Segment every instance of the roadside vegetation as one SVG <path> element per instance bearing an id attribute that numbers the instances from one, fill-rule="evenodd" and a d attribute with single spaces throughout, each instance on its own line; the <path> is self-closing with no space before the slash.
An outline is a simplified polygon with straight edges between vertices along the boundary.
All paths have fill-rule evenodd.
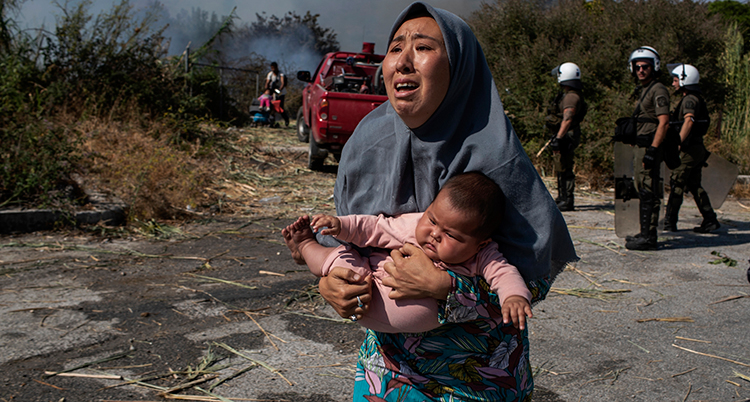
<path id="1" fill-rule="evenodd" d="M 712 114 L 712 126 L 706 139 L 709 149 L 740 166 L 741 174 L 750 174 L 750 108 L 750 67 L 748 54 L 750 19 L 750 5 L 731 0 L 704 2 L 664 0 L 633 1 L 597 0 L 590 1 L 562 0 L 552 3 L 540 0 L 502 0 L 486 5 L 468 19 L 482 44 L 508 114 L 529 155 L 535 156 L 549 138 L 544 125 L 546 108 L 559 89 L 551 70 L 563 62 L 573 62 L 581 67 L 585 98 L 590 108 L 582 125 L 583 140 L 576 159 L 577 171 L 596 188 L 611 179 L 613 156 L 610 140 L 616 118 L 632 114 L 637 82 L 627 70 L 627 59 L 634 49 L 646 45 L 656 48 L 661 56 L 661 81 L 671 89 L 670 63 L 686 63 L 695 65 L 701 73 L 701 87 Z M 547 152 L 534 161 L 542 171 L 551 172 L 551 153 Z M 679 100 L 673 96 L 673 105 Z"/>
<path id="2" fill-rule="evenodd" d="M 111 192 L 130 205 L 129 220 L 166 219 L 189 215 L 195 211 L 224 210 L 241 211 L 241 203 L 259 205 L 277 200 L 305 204 L 300 191 L 311 180 L 330 185 L 332 177 L 312 180 L 302 163 L 290 164 L 294 157 L 273 151 L 270 141 L 294 145 L 294 128 L 273 130 L 253 129 L 240 136 L 235 129 L 249 123 L 248 108 L 271 60 L 248 49 L 248 42 L 264 37 L 318 57 L 339 47 L 333 30 L 318 26 L 317 15 L 289 13 L 283 17 L 257 15 L 257 22 L 239 25 L 234 14 L 221 17 L 199 10 L 166 18 L 157 2 L 146 10 L 137 10 L 126 0 L 95 16 L 89 13 L 90 1 L 62 5 L 54 29 L 20 30 L 14 19 L 23 0 L 10 0 L 0 3 L 0 208 L 16 206 L 68 207 L 85 202 L 75 178 L 83 177 L 87 185 Z M 573 61 L 581 67 L 589 111 L 583 125 L 584 139 L 577 155 L 577 171 L 594 189 L 610 185 L 612 167 L 611 136 L 616 118 L 632 113 L 635 82 L 626 69 L 629 52 L 641 45 L 652 45 L 662 54 L 662 82 L 671 83 L 666 64 L 685 61 L 700 68 L 702 86 L 713 115 L 707 142 L 710 150 L 741 166 L 741 174 L 750 174 L 750 5 L 731 0 L 707 3 L 687 1 L 575 0 L 498 0 L 467 18 L 481 41 L 507 112 L 527 151 L 544 175 L 552 169 L 549 154 L 533 157 L 548 139 L 542 123 L 547 106 L 559 88 L 549 71 L 562 62 Z M 277 60 L 290 79 L 287 107 L 291 116 L 299 105 L 301 84 L 294 79 L 293 61 Z M 189 51 L 173 52 L 183 45 L 169 40 L 167 22 L 172 36 L 185 31 L 201 32 L 203 43 L 190 43 Z M 312 207 L 331 208 L 327 192 L 316 188 Z M 292 183 L 286 190 L 263 190 Z M 229 199 L 229 194 L 240 194 L 240 198 Z"/>
<path id="3" fill-rule="evenodd" d="M 13 19 L 20 7 L 22 0 L 0 2 L 0 207 L 25 206 L 65 208 L 86 202 L 75 177 L 84 177 L 87 186 L 100 188 L 113 193 L 130 205 L 129 219 L 173 218 L 188 209 L 211 208 L 222 202 L 221 196 L 205 190 L 219 183 L 224 175 L 217 154 L 233 136 L 226 134 L 228 128 L 246 126 L 249 117 L 247 111 L 257 84 L 257 77 L 267 72 L 269 61 L 259 55 L 243 51 L 241 58 L 227 56 L 248 38 L 276 33 L 286 41 L 306 46 L 319 55 L 338 47 L 334 33 L 318 26 L 316 14 L 301 16 L 291 13 L 282 18 L 259 16 L 254 24 L 236 25 L 234 14 L 220 18 L 195 9 L 190 23 L 193 29 L 213 32 L 204 42 L 178 55 L 168 56 L 169 38 L 165 37 L 159 7 L 138 11 L 126 0 L 95 16 L 89 13 L 90 1 L 61 4 L 54 30 L 22 31 Z M 223 74 L 218 65 L 230 67 L 240 75 Z M 294 108 L 294 99 L 287 103 Z"/>

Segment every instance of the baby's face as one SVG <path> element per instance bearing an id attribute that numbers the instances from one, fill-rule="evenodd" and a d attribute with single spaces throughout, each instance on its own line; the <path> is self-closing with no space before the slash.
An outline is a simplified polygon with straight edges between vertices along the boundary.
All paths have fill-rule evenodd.
<path id="1" fill-rule="evenodd" d="M 444 193 L 440 193 L 426 211 L 418 223 L 415 233 L 418 244 L 433 261 L 442 261 L 449 264 L 460 264 L 474 256 L 489 241 L 484 239 L 479 239 L 471 234 L 478 226 L 477 222 L 462 211 L 456 209 L 452 206 Z"/>

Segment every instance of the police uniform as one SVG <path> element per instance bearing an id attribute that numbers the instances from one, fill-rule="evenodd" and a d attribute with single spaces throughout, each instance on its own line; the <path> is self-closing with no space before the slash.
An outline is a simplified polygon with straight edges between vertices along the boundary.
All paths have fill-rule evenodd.
<path id="1" fill-rule="evenodd" d="M 670 117 L 670 124 L 678 133 L 684 122 L 686 114 L 692 114 L 694 121 L 690 132 L 687 137 L 682 143 L 680 149 L 680 166 L 672 171 L 670 179 L 670 194 L 666 211 L 666 229 L 675 231 L 680 207 L 683 201 L 683 195 L 686 190 L 692 193 L 704 222 L 701 226 L 693 229 L 700 232 L 709 224 L 715 224 L 718 229 L 716 216 L 706 192 L 701 185 L 703 166 L 709 155 L 704 145 L 703 137 L 708 129 L 709 121 L 709 114 L 705 102 L 699 94 L 688 90 Z"/>
<path id="2" fill-rule="evenodd" d="M 553 155 L 554 167 L 557 175 L 558 189 L 558 196 L 556 200 L 559 207 L 564 210 L 572 210 L 574 203 L 575 175 L 573 170 L 575 150 L 580 143 L 581 134 L 580 125 L 582 118 L 586 113 L 587 106 L 581 93 L 576 89 L 567 86 L 553 101 L 550 105 L 546 119 L 546 124 L 553 138 L 557 135 L 563 120 L 564 109 L 574 108 L 575 114 L 569 130 L 559 142 L 559 152 Z"/>
<path id="3" fill-rule="evenodd" d="M 655 149 L 653 166 L 649 169 L 645 168 L 643 164 L 644 157 L 651 144 L 658 126 L 658 115 L 668 115 L 670 103 L 668 90 L 664 85 L 654 79 L 648 86 L 642 89 L 642 96 L 638 113 L 634 116 L 638 118 L 637 129 L 637 142 L 634 152 L 634 158 L 635 186 L 639 193 L 640 205 L 640 215 L 641 235 L 651 238 L 656 241 L 660 205 L 663 191 L 660 172 L 663 155 L 661 147 Z"/>

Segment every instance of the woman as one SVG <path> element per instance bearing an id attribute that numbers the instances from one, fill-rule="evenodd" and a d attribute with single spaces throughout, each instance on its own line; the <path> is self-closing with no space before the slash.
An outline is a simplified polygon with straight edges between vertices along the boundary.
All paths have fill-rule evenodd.
<path id="1" fill-rule="evenodd" d="M 425 210 L 443 183 L 452 176 L 467 171 L 481 171 L 498 183 L 507 197 L 503 228 L 493 236 L 508 260 L 519 268 L 536 301 L 544 298 L 555 275 L 576 256 L 564 220 L 520 144 L 507 119 L 480 46 L 467 24 L 455 15 L 417 1 L 401 13 L 391 32 L 383 72 L 389 100 L 364 118 L 343 150 L 334 192 L 338 214 L 398 214 Z M 528 333 L 498 321 L 499 303 L 483 279 L 464 277 L 435 269 L 424 253 L 408 245 L 392 253 L 395 262 L 385 267 L 391 277 L 382 282 L 393 289 L 389 297 L 396 299 L 431 297 L 439 299 L 441 328 L 420 334 L 390 334 L 368 331 L 360 352 L 354 392 L 354 401 L 490 400 L 495 401 L 530 400 L 533 384 L 528 357 Z M 350 270 L 336 269 L 320 281 L 320 292 L 342 317 L 360 317 L 366 313 L 370 295 L 369 278 L 360 278 Z"/>

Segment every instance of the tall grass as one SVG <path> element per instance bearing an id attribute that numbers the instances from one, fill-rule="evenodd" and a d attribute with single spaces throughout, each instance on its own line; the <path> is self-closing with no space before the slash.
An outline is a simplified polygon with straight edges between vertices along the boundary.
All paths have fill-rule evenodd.
<path id="1" fill-rule="evenodd" d="M 727 93 L 721 129 L 721 147 L 725 148 L 725 153 L 729 155 L 729 159 L 740 166 L 741 173 L 746 174 L 750 173 L 750 55 L 743 54 L 744 44 L 743 36 L 735 22 L 727 28 L 725 49 L 720 59 L 724 72 L 724 81 L 727 88 Z"/>

